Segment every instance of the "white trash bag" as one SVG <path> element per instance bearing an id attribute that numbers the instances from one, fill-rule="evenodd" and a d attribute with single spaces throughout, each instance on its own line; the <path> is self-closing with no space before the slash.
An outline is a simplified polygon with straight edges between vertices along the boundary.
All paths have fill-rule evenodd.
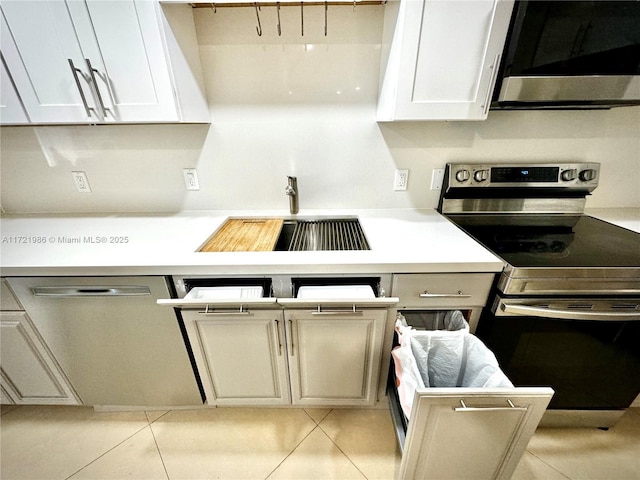
<path id="1" fill-rule="evenodd" d="M 499 367 L 496 357 L 479 339 L 469 332 L 469 326 L 460 312 L 451 312 L 452 314 L 442 326 L 448 330 L 419 330 L 407 325 L 405 318 L 399 314 L 395 324 L 400 345 L 392 351 L 395 365 L 397 387 L 401 405 L 405 414 L 409 419 L 415 389 L 429 387 L 435 388 L 466 387 L 477 387 L 481 388 L 504 387 L 512 388 L 513 385 Z"/>

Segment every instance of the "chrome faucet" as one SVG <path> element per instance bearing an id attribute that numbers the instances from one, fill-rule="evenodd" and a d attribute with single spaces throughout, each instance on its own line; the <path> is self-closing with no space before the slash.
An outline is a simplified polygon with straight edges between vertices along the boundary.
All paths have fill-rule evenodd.
<path id="1" fill-rule="evenodd" d="M 297 214 L 299 209 L 298 200 L 297 181 L 297 177 L 287 176 L 288 184 L 285 189 L 285 193 L 289 196 L 290 212 L 292 214 Z"/>

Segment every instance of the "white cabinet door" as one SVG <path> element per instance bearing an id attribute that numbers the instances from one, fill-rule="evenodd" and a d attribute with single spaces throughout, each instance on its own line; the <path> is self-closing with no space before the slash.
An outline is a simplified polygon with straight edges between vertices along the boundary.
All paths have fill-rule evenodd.
<path id="1" fill-rule="evenodd" d="M 59 0 L 43 1 L 26 1 L 4 0 L 0 6 L 2 10 L 2 54 L 14 80 L 17 90 L 32 121 L 36 123 L 84 123 L 99 120 L 89 83 L 84 73 L 72 70 L 70 62 L 77 68 L 84 66 L 84 55 L 79 44 L 64 1 Z"/>
<path id="2" fill-rule="evenodd" d="M 389 32 L 384 35 L 392 39 L 378 105 L 378 121 L 409 120 L 486 120 L 513 6 L 513 0 L 399 0 L 399 4 L 392 2 L 388 9 L 385 27 Z"/>
<path id="3" fill-rule="evenodd" d="M 507 480 L 511 477 L 553 394 L 553 390 L 545 387 L 494 389 L 462 388 L 440 388 L 416 390 L 398 479 L 426 479 L 457 480 L 496 479 Z"/>
<path id="4" fill-rule="evenodd" d="M 3 58 L 0 58 L 0 124 L 8 125 L 11 124 L 25 124 L 29 123 L 29 119 L 18 95 Z"/>
<path id="5" fill-rule="evenodd" d="M 105 121 L 159 121 L 178 120 L 168 63 L 165 53 L 158 13 L 158 2 L 149 1 L 119 0 L 116 4 L 111 0 L 89 0 L 85 2 L 66 1 L 85 57 L 91 64 L 91 71 L 85 60 L 82 68 L 95 82 L 94 86 L 100 112 Z"/>
<path id="6" fill-rule="evenodd" d="M 217 405 L 268 405 L 289 404 L 290 400 L 285 341 L 281 310 L 253 310 L 241 316 L 221 313 L 207 314 L 192 310 L 183 310 L 183 317 L 208 404 Z"/>
<path id="7" fill-rule="evenodd" d="M 33 1 L 2 0 L 2 53 L 31 121 L 35 123 L 93 123 L 207 121 L 206 98 L 201 93 L 199 62 L 193 59 L 189 62 L 182 56 L 192 54 L 175 47 L 177 43 L 190 41 L 188 48 L 195 48 L 193 17 L 183 14 L 188 5 L 161 10 L 159 2 L 143 0 L 63 0 Z M 175 21 L 177 30 L 173 30 L 169 20 Z M 182 87 L 176 92 L 174 80 Z"/>
<path id="8" fill-rule="evenodd" d="M 40 338 L 30 320 L 25 312 L 0 312 L 0 356 L 1 384 L 4 397 L 9 397 L 15 404 L 79 404 L 70 386 Z"/>
<path id="9" fill-rule="evenodd" d="M 288 310 L 284 313 L 287 324 L 288 349 L 292 399 L 293 405 L 372 405 L 375 401 L 380 364 L 382 341 L 387 314 L 387 310 L 376 310 L 366 309 L 355 313 L 330 312 L 310 312 L 306 310 Z"/>

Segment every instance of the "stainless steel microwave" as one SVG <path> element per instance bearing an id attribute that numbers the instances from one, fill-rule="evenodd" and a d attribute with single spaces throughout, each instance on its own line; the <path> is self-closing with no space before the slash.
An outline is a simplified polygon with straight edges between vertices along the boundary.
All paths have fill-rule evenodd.
<path id="1" fill-rule="evenodd" d="M 623 105 L 640 105 L 640 0 L 617 1 L 605 0 L 597 1 L 561 0 L 516 1 L 499 74 L 499 81 L 494 94 L 492 108 L 606 108 Z"/>

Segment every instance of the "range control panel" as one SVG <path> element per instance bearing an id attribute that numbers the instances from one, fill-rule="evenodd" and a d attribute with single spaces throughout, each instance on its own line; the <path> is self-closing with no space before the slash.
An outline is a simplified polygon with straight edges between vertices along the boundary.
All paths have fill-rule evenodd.
<path id="1" fill-rule="evenodd" d="M 445 182 L 444 189 L 472 187 L 517 188 L 531 188 L 535 187 L 550 188 L 576 188 L 590 191 L 597 188 L 600 168 L 600 163 L 534 164 L 526 164 L 447 164 L 445 172 Z"/>

